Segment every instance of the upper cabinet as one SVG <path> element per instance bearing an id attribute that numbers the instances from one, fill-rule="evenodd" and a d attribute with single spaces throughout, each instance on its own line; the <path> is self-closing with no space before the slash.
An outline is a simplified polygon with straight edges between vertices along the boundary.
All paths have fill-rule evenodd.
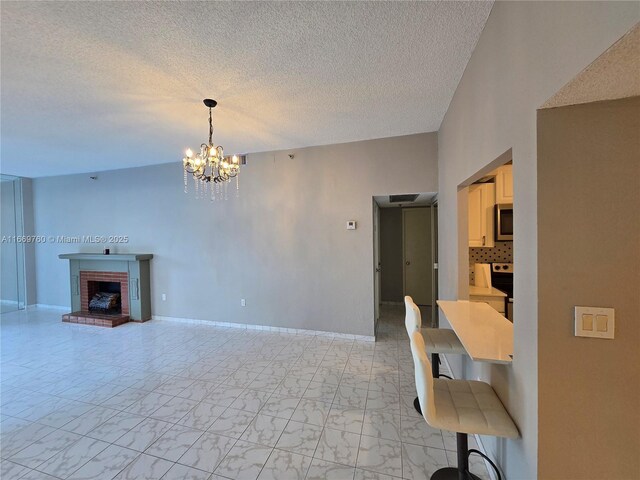
<path id="1" fill-rule="evenodd" d="M 468 212 L 469 226 L 468 224 L 469 244 L 470 247 L 495 247 L 494 234 L 494 209 L 496 194 L 496 186 L 492 183 L 485 183 L 483 184 L 474 184 L 469 187 L 468 201 L 469 200 Z"/>
<path id="2" fill-rule="evenodd" d="M 508 164 L 500 167 L 496 170 L 496 176 L 495 185 L 496 189 L 495 198 L 495 203 L 500 204 L 513 204 L 513 181 L 512 164 Z"/>

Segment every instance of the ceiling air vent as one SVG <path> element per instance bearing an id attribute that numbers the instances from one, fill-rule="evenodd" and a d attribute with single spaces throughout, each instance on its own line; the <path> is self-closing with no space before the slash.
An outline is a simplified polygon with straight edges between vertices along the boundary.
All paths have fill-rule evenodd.
<path id="1" fill-rule="evenodd" d="M 390 195 L 389 198 L 390 203 L 408 203 L 413 202 L 418 198 L 419 194 L 403 194 L 399 195 Z"/>

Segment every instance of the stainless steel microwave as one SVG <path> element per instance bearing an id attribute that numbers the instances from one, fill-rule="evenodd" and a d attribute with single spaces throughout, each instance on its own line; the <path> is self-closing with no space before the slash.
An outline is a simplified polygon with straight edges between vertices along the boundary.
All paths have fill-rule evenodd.
<path id="1" fill-rule="evenodd" d="M 513 204 L 495 204 L 495 240 L 500 241 L 513 241 Z"/>

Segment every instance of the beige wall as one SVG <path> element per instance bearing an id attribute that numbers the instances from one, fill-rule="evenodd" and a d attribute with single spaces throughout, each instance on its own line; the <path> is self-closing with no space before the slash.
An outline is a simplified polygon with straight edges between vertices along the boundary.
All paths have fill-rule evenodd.
<path id="1" fill-rule="evenodd" d="M 635 479 L 640 475 L 640 121 L 640 97 L 543 110 L 538 113 L 538 300 L 539 304 L 538 345 L 539 392 L 539 477 L 547 479 Z M 574 337 L 573 309 L 575 305 L 615 307 L 615 340 Z"/>
<path id="2" fill-rule="evenodd" d="M 537 240 L 536 109 L 617 40 L 640 19 L 640 12 L 635 2 L 496 2 L 451 103 L 439 133 L 439 264 L 440 298 L 453 299 L 468 280 L 468 249 L 463 244 L 459 256 L 457 213 L 457 186 L 509 149 L 513 149 L 515 208 L 514 262 L 515 266 L 515 316 L 514 361 L 511 367 L 492 367 L 473 363 L 458 356 L 448 356 L 456 375 L 484 379 L 492 384 L 519 427 L 523 438 L 516 440 L 498 440 L 488 437 L 483 440 L 490 453 L 496 458 L 510 480 L 537 478 L 538 448 L 538 375 L 544 376 L 548 372 L 538 371 Z M 441 324 L 446 324 L 441 315 Z"/>
<path id="3" fill-rule="evenodd" d="M 33 184 L 36 235 L 129 235 L 129 244 L 111 247 L 116 252 L 152 252 L 152 310 L 155 315 L 316 330 L 362 335 L 374 335 L 372 196 L 398 193 L 437 191 L 437 134 L 428 133 L 251 155 L 240 176 L 240 198 L 236 198 L 232 189 L 228 201 L 219 203 L 195 199 L 192 190 L 187 196 L 183 191 L 181 162 L 98 173 L 95 181 L 85 174 L 34 179 Z M 43 244 L 36 245 L 38 304 L 69 305 L 68 263 L 57 258 L 58 253 L 102 251 L 103 245 Z M 358 230 L 346 230 L 347 220 L 357 220 Z M 240 298 L 246 298 L 246 307 L 240 307 Z M 162 302 L 161 293 L 167 293 L 167 300 Z"/>

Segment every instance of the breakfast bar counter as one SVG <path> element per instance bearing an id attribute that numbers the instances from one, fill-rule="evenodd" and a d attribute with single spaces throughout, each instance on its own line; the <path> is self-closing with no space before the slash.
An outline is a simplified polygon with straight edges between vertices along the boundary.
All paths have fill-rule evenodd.
<path id="1" fill-rule="evenodd" d="M 468 355 L 475 361 L 479 361 L 491 363 L 511 364 L 513 352 L 513 325 L 509 320 L 485 303 L 460 300 L 456 301 L 437 300 L 437 304 L 459 338 Z"/>

